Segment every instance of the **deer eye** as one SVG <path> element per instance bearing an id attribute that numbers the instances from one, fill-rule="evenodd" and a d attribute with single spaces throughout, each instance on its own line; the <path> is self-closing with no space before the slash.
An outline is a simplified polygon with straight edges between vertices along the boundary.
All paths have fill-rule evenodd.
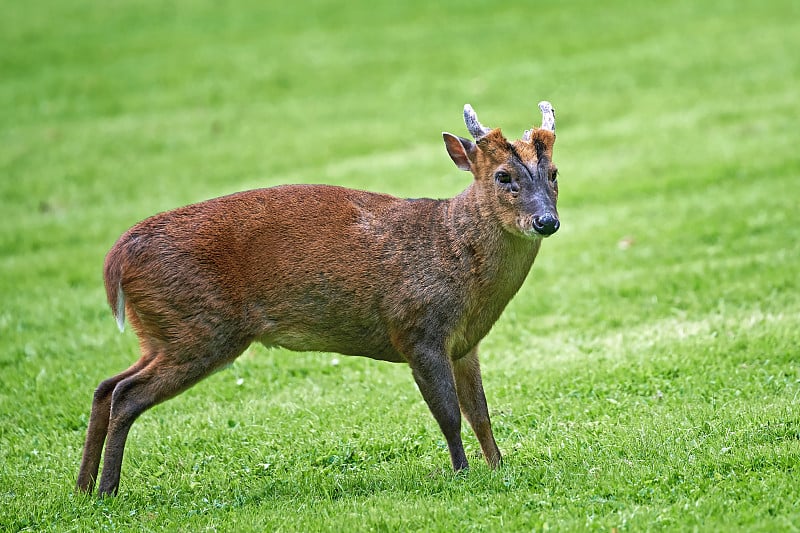
<path id="1" fill-rule="evenodd" d="M 495 175 L 495 180 L 500 183 L 503 184 L 507 184 L 511 183 L 512 179 L 510 174 L 504 171 L 498 171 Z"/>
<path id="2" fill-rule="evenodd" d="M 551 181 L 554 182 L 557 180 L 558 174 L 558 170 L 557 168 L 552 170 L 550 178 Z"/>

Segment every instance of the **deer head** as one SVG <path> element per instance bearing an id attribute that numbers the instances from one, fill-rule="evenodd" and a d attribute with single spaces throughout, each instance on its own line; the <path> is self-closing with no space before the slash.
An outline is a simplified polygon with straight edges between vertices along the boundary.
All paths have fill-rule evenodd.
<path id="1" fill-rule="evenodd" d="M 501 224 L 504 229 L 514 234 L 530 238 L 540 238 L 549 236 L 556 232 L 560 226 L 556 207 L 558 195 L 557 169 L 552 160 L 553 145 L 555 140 L 555 111 L 549 102 L 540 102 L 539 107 L 542 113 L 542 126 L 524 132 L 522 139 L 510 143 L 504 136 L 499 128 L 493 129 L 482 126 L 474 110 L 468 103 L 464 108 L 465 125 L 475 141 L 447 133 L 443 134 L 448 153 L 458 168 L 472 172 L 475 179 L 474 186 L 479 196 L 482 210 Z"/>

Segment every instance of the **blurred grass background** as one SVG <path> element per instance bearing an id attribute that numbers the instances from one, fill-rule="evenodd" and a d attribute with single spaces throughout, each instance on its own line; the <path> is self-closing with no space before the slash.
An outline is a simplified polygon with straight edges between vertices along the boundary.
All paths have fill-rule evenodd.
<path id="1" fill-rule="evenodd" d="M 787 1 L 562 2 L 292 2 L 14 2 L 0 0 L 0 500 L 0 527 L 5 530 L 160 529 L 499 529 L 791 528 L 800 520 L 796 474 L 800 436 L 798 359 L 800 195 L 797 119 L 800 108 L 800 4 Z M 528 281 L 483 345 L 484 379 L 506 468 L 494 475 L 476 460 L 467 480 L 448 477 L 442 439 L 404 367 L 362 360 L 252 348 L 235 366 L 142 417 L 130 436 L 119 500 L 98 503 L 72 494 L 93 387 L 136 358 L 135 338 L 117 333 L 102 291 L 103 254 L 128 226 L 155 212 L 247 188 L 299 182 L 336 184 L 414 197 L 456 195 L 470 177 L 454 168 L 441 145 L 441 130 L 464 134 L 461 106 L 471 102 L 484 123 L 516 137 L 541 119 L 535 104 L 546 98 L 557 108 L 562 230 L 546 242 Z M 468 448 L 477 453 L 474 437 L 465 429 Z"/>

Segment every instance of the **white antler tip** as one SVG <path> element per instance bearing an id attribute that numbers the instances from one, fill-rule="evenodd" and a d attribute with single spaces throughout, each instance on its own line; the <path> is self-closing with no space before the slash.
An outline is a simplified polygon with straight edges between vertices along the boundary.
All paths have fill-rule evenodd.
<path id="1" fill-rule="evenodd" d="M 546 101 L 542 101 L 537 105 L 542 113 L 542 129 L 548 130 L 554 132 L 555 132 L 555 112 L 550 102 Z"/>

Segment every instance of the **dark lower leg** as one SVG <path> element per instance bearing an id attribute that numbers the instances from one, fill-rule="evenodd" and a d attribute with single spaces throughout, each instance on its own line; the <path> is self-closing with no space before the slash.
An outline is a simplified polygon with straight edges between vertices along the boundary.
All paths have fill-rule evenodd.
<path id="1" fill-rule="evenodd" d="M 98 489 L 99 495 L 104 496 L 117 493 L 125 444 L 131 426 L 140 414 L 160 401 L 165 385 L 174 383 L 174 367 L 159 368 L 159 360 L 157 359 L 143 369 L 118 383 L 111 397 L 111 406 L 102 472 Z"/>
<path id="2" fill-rule="evenodd" d="M 144 365 L 144 360 L 141 360 L 125 371 L 102 382 L 95 391 L 83 452 L 76 485 L 78 490 L 89 493 L 93 490 L 99 467 L 102 450 L 108 428 L 112 393 L 114 389 L 119 382 L 140 370 Z"/>
<path id="3" fill-rule="evenodd" d="M 463 358 L 454 362 L 453 367 L 459 404 L 465 417 L 473 429 L 480 444 L 484 456 L 487 462 L 492 468 L 496 468 L 501 462 L 502 458 L 500 452 L 493 435 L 487 404 L 481 378 L 480 368 L 476 348 Z"/>
<path id="4" fill-rule="evenodd" d="M 449 361 L 443 353 L 425 353 L 416 358 L 412 365 L 413 374 L 421 393 L 444 435 L 447 442 L 453 469 L 458 472 L 468 467 L 468 462 L 464 450 L 460 434 L 461 418 L 451 365 Z"/>
<path id="5" fill-rule="evenodd" d="M 103 496 L 116 495 L 118 490 L 121 472 L 122 459 L 127 436 L 131 426 L 138 414 L 132 414 L 123 418 L 119 418 L 112 423 L 108 435 L 108 439 L 106 445 L 102 475 L 98 489 L 98 495 Z"/>

